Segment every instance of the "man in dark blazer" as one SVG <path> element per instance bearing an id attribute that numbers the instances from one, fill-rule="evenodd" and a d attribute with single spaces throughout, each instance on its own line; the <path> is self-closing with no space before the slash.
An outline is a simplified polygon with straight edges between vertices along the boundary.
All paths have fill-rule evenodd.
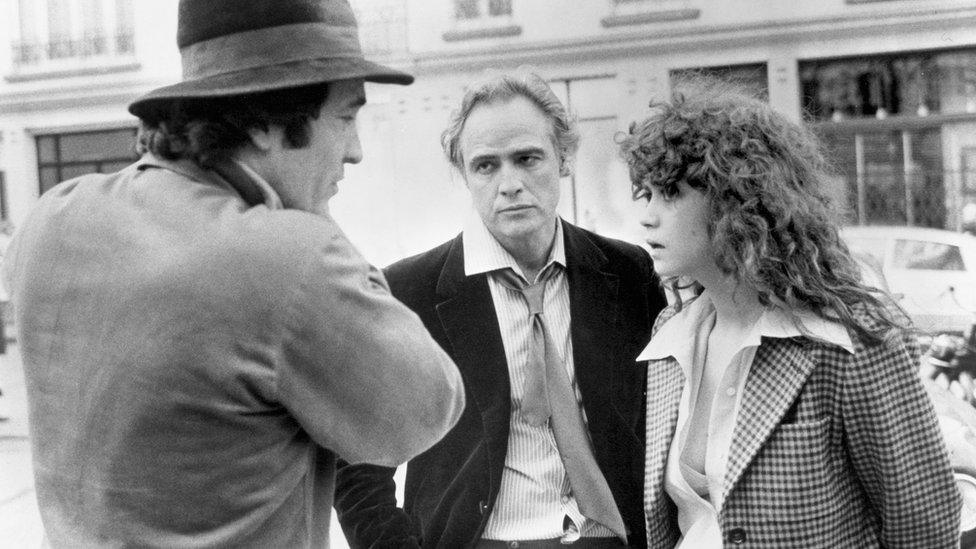
<path id="1" fill-rule="evenodd" d="M 391 265 L 386 272 L 393 294 L 414 310 L 434 337 L 458 365 L 465 383 L 468 406 L 458 424 L 442 441 L 407 464 L 404 508 L 397 507 L 393 468 L 364 465 L 340 467 L 335 504 L 345 534 L 353 547 L 509 547 L 513 541 L 524 547 L 563 547 L 566 542 L 582 548 L 646 546 L 642 501 L 644 462 L 644 390 L 647 370 L 634 359 L 649 339 L 651 324 L 666 303 L 648 255 L 638 247 L 598 236 L 561 220 L 556 213 L 561 177 L 568 175 L 580 138 L 575 123 L 545 82 L 534 74 L 499 75 L 469 89 L 442 140 L 449 160 L 463 176 L 475 209 L 458 237 L 427 252 Z M 529 285 L 543 290 L 542 311 L 529 304 Z M 575 421 L 579 438 L 567 439 L 567 417 Z M 543 383 L 535 376 L 541 367 L 549 375 Z M 564 389 L 560 398 L 552 395 L 560 382 Z M 536 351 L 543 340 L 545 353 Z"/>
<path id="2" fill-rule="evenodd" d="M 665 301 L 648 255 L 639 247 L 594 235 L 557 217 L 560 177 L 568 175 L 579 138 L 575 123 L 542 79 L 533 74 L 509 74 L 492 78 L 468 91 L 443 138 L 444 150 L 470 190 L 475 211 L 457 237 L 425 253 L 395 263 L 385 271 L 393 294 L 418 314 L 428 330 L 458 365 L 466 386 L 467 407 L 459 423 L 442 441 L 407 464 L 404 508 L 397 508 L 393 468 L 363 465 L 341 467 L 335 504 L 345 535 L 353 547 L 509 547 L 512 542 L 531 547 L 595 547 L 646 546 L 642 503 L 646 365 L 635 362 Z M 572 412 L 560 414 L 556 398 L 534 391 L 533 368 L 559 368 L 533 362 L 533 333 L 537 320 L 518 287 L 534 284 L 544 288 L 543 318 L 547 357 L 557 356 L 573 391 L 565 390 Z M 597 483 L 609 488 L 603 504 L 591 505 L 591 494 L 568 471 L 576 459 L 592 463 Z M 567 415 L 582 417 L 576 447 L 570 447 L 555 425 Z M 540 424 L 531 411 L 540 402 L 549 406 Z"/>

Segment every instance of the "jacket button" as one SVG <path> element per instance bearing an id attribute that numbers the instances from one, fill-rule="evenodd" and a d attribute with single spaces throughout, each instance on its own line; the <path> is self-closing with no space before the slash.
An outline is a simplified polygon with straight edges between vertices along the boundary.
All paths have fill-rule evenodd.
<path id="1" fill-rule="evenodd" d="M 728 538 L 730 542 L 736 545 L 742 545 L 746 540 L 746 531 L 741 528 L 735 528 L 729 531 Z"/>
<path id="2" fill-rule="evenodd" d="M 487 504 L 484 500 L 480 500 L 478 505 L 480 514 L 483 515 L 486 513 L 488 505 Z"/>

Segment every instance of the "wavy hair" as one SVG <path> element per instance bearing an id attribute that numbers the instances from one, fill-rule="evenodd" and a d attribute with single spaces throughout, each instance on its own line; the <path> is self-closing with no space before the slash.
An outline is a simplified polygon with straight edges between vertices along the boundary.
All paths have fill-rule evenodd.
<path id="1" fill-rule="evenodd" d="M 805 309 L 842 324 L 873 343 L 886 340 L 907 327 L 904 314 L 882 291 L 862 285 L 859 267 L 837 232 L 842 216 L 824 191 L 830 172 L 818 139 L 806 127 L 792 122 L 738 84 L 696 74 L 675 81 L 670 102 L 651 102 L 652 115 L 632 125 L 619 140 L 622 156 L 628 165 L 635 200 L 646 196 L 652 190 L 666 197 L 673 196 L 680 180 L 707 196 L 709 207 L 708 235 L 719 269 L 757 291 L 760 303 L 792 310 Z M 667 281 L 680 303 L 678 279 Z"/>
<path id="2" fill-rule="evenodd" d="M 188 159 L 204 167 L 227 159 L 235 152 L 250 143 L 249 130 L 254 128 L 266 130 L 273 125 L 282 126 L 286 144 L 293 148 L 303 148 L 309 144 L 309 121 L 317 117 L 328 96 L 328 83 L 242 95 L 208 98 L 192 98 L 170 101 L 142 118 L 137 147 L 140 154 L 148 151 L 160 157 L 172 160 Z"/>
<path id="3" fill-rule="evenodd" d="M 508 100 L 519 96 L 524 97 L 536 105 L 552 121 L 552 136 L 554 146 L 559 155 L 560 167 L 560 176 L 570 176 L 575 155 L 579 147 L 580 137 L 577 121 L 567 110 L 544 80 L 536 74 L 524 69 L 519 69 L 510 73 L 490 75 L 470 88 L 463 97 L 459 109 L 453 112 L 448 126 L 442 134 L 441 143 L 444 151 L 451 164 L 463 173 L 463 162 L 460 146 L 460 138 L 466 121 L 472 110 L 478 105 Z"/>

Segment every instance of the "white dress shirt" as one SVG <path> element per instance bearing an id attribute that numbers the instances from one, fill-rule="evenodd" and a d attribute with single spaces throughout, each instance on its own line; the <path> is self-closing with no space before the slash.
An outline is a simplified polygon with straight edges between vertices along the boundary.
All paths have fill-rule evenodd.
<path id="1" fill-rule="evenodd" d="M 703 373 L 709 334 L 714 326 L 716 313 L 707 291 L 666 322 L 636 360 L 659 360 L 672 356 L 680 367 L 686 381 L 682 390 L 675 436 L 670 446 L 665 473 L 665 490 L 676 504 L 682 537 L 677 547 L 696 549 L 722 548 L 722 535 L 718 517 L 722 506 L 726 466 L 743 392 L 751 366 L 762 337 L 783 338 L 806 336 L 833 344 L 853 353 L 853 344 L 845 327 L 807 311 L 796 311 L 790 314 L 780 308 L 766 307 L 739 346 L 726 370 L 721 375 L 707 419 L 694 417 L 695 401 Z M 708 437 L 705 446 L 688 444 L 689 437 Z M 707 429 L 705 435 L 699 430 L 703 427 Z"/>
<path id="2" fill-rule="evenodd" d="M 466 221 L 462 234 L 465 274 L 469 276 L 487 272 L 489 285 L 506 355 L 511 388 L 510 436 L 499 493 L 482 538 L 501 540 L 562 539 L 570 541 L 579 537 L 615 537 L 614 533 L 603 525 L 587 519 L 580 513 L 556 446 L 555 438 L 548 422 L 541 426 L 530 425 L 522 416 L 521 405 L 529 356 L 532 325 L 528 307 L 521 294 L 504 286 L 491 272 L 508 266 L 524 279 L 524 275 L 515 260 L 492 236 L 478 215 L 473 213 Z M 547 328 L 562 357 L 579 404 L 582 398 L 576 383 L 570 332 L 570 308 L 568 284 L 565 272 L 566 260 L 561 223 L 557 219 L 555 241 L 545 266 L 556 262 L 556 273 L 548 280 L 544 295 L 544 316 Z"/>

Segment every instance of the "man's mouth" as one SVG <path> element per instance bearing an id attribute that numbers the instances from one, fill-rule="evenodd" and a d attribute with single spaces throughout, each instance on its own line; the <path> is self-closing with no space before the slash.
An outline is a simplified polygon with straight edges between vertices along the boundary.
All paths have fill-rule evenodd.
<path id="1" fill-rule="evenodd" d="M 646 242 L 650 248 L 655 249 L 663 249 L 664 247 L 663 245 L 657 242 L 651 241 L 646 241 Z"/>

